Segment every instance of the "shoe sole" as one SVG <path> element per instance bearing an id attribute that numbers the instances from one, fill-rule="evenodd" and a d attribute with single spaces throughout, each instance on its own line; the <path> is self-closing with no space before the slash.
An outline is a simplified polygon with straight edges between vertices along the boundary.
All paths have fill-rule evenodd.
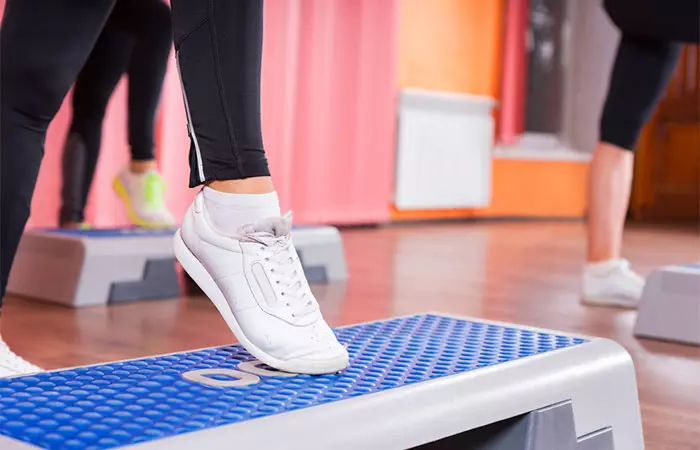
<path id="1" fill-rule="evenodd" d="M 175 232 L 174 243 L 175 256 L 184 269 L 213 303 L 230 329 L 245 349 L 260 361 L 276 369 L 292 373 L 318 375 L 337 372 L 343 369 L 349 364 L 346 356 L 318 361 L 312 361 L 305 359 L 281 360 L 261 350 L 248 339 L 239 325 L 225 297 L 212 277 L 184 242 L 179 229 Z"/>
<path id="2" fill-rule="evenodd" d="M 124 203 L 128 218 L 137 226 L 145 228 L 160 229 L 165 229 L 173 227 L 171 224 L 166 224 L 162 223 L 145 221 L 136 214 L 129 195 L 119 177 L 115 177 L 113 184 L 113 189 L 117 195 Z"/>
<path id="3" fill-rule="evenodd" d="M 581 299 L 581 303 L 591 306 L 613 307 L 629 309 L 637 309 L 639 304 L 639 300 L 611 297 L 584 297 Z"/>

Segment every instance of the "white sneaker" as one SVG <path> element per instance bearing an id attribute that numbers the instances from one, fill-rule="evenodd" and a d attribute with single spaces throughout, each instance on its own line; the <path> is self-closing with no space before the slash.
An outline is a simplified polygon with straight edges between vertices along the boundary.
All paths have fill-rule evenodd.
<path id="1" fill-rule="evenodd" d="M 637 308 L 645 283 L 645 279 L 630 269 L 629 262 L 625 258 L 597 263 L 586 264 L 583 274 L 583 303 L 592 305 L 611 306 L 630 308 Z"/>
<path id="2" fill-rule="evenodd" d="M 123 200 L 129 218 L 135 225 L 148 228 L 170 228 L 175 226 L 175 220 L 165 203 L 164 198 L 166 187 L 165 182 L 162 177 L 155 169 L 139 174 L 131 172 L 128 167 L 115 177 L 113 187 L 118 196 Z"/>
<path id="3" fill-rule="evenodd" d="M 337 340 L 333 332 L 324 320 L 306 279 L 299 259 L 291 240 L 291 213 L 279 218 L 272 218 L 241 227 L 236 237 L 221 234 L 213 228 L 208 220 L 203 195 L 201 191 L 188 210 L 174 239 L 176 257 L 190 276 L 213 302 L 234 334 L 245 348 L 259 360 L 270 366 L 287 372 L 317 374 L 337 372 L 348 365 L 349 359 L 347 351 Z"/>
<path id="4" fill-rule="evenodd" d="M 26 361 L 11 351 L 4 341 L 0 337 L 0 378 L 42 372 L 42 369 Z"/>

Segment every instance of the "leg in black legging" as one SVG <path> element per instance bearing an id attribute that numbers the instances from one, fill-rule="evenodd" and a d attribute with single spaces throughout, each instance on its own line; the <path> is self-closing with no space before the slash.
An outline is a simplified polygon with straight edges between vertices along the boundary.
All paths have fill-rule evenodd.
<path id="1" fill-rule="evenodd" d="M 632 36 L 623 34 L 620 42 L 611 77 L 600 125 L 600 140 L 624 149 L 633 150 L 642 129 L 651 115 L 663 93 L 673 72 L 681 52 L 682 46 L 676 43 Z"/>
<path id="2" fill-rule="evenodd" d="M 32 197 L 43 153 L 46 131 L 97 39 L 114 3 L 114 0 L 8 0 L 0 32 L 0 121 L 2 128 L 0 144 L 0 299 L 4 295 L 7 281 L 19 240 L 29 215 Z"/>
<path id="3" fill-rule="evenodd" d="M 172 42 L 172 32 L 171 15 L 169 7 L 160 0 L 145 1 L 141 0 L 135 0 L 141 3 L 144 10 L 140 30 L 128 70 L 129 82 L 129 141 L 131 148 L 132 161 L 154 160 L 154 132 L 155 118 L 160 98 Z"/>
<path id="4" fill-rule="evenodd" d="M 194 187 L 210 180 L 232 180 L 256 177 L 270 176 L 262 141 L 260 107 L 260 87 L 263 17 L 263 0 L 214 1 L 210 0 L 173 0 L 172 4 L 175 46 L 185 92 L 185 103 L 190 121 L 190 135 L 192 139 L 190 154 L 190 186 Z"/>
<path id="5" fill-rule="evenodd" d="M 88 61 L 80 74 L 76 83 L 74 98 L 74 120 L 64 153 L 64 174 L 63 203 L 60 222 L 64 224 L 83 222 L 84 211 L 99 155 L 102 125 L 106 108 L 115 87 L 126 69 L 129 81 L 128 133 L 132 161 L 150 161 L 154 159 L 154 123 L 172 41 L 172 31 L 170 9 L 162 0 L 118 0 L 110 17 Z"/>
<path id="6" fill-rule="evenodd" d="M 189 117 L 192 142 L 190 185 L 195 186 L 205 183 L 185 215 L 174 239 L 176 257 L 184 269 L 215 302 L 230 329 L 256 358 L 277 369 L 290 372 L 315 374 L 336 372 L 346 367 L 349 361 L 348 352 L 338 341 L 319 310 L 291 241 L 291 216 L 281 216 L 279 202 L 270 177 L 261 137 L 260 86 L 263 20 L 262 0 L 172 0 L 175 44 L 185 92 L 185 104 Z M 274 258 L 266 257 L 268 251 L 275 253 Z M 273 261 L 283 261 L 284 269 Z"/>
<path id="7" fill-rule="evenodd" d="M 696 0 L 604 0 L 604 7 L 610 18 L 623 34 L 630 36 L 644 37 L 651 40 L 660 41 L 668 41 L 690 43 L 698 43 L 700 39 L 700 2 Z"/>
<path id="8" fill-rule="evenodd" d="M 63 226 L 72 223 L 81 223 L 84 219 L 84 210 L 98 159 L 101 145 L 102 126 L 107 106 L 115 88 L 128 65 L 134 40 L 129 34 L 115 27 L 111 16 L 93 49 L 75 84 L 73 99 L 73 117 L 63 154 L 63 176 L 62 203 L 59 222 Z"/>
<path id="9" fill-rule="evenodd" d="M 605 0 L 604 5 L 609 16 L 622 33 L 611 77 L 600 125 L 600 140 L 626 150 L 633 150 L 643 127 L 649 119 L 661 97 L 672 75 L 682 50 L 682 43 L 697 43 L 700 39 L 700 2 L 696 0 Z"/>
<path id="10" fill-rule="evenodd" d="M 111 19 L 119 29 L 127 31 L 134 37 L 134 45 L 127 71 L 129 80 L 128 115 L 129 142 L 131 149 L 131 157 L 133 161 L 146 161 L 154 159 L 154 124 L 172 43 L 172 28 L 170 8 L 161 0 L 118 0 Z"/>

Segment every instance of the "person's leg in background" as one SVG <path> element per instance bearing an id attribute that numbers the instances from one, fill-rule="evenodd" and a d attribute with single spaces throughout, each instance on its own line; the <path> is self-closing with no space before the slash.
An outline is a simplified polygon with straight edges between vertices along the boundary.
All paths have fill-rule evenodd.
<path id="1" fill-rule="evenodd" d="M 114 0 L 92 0 L 88 2 L 77 0 L 8 0 L 0 30 L 0 122 L 2 129 L 0 136 L 0 304 L 6 292 L 7 281 L 22 232 L 29 216 L 32 197 L 44 150 L 46 131 L 70 87 L 87 58 L 114 4 Z M 30 372 L 38 369 L 13 354 L 0 338 L 0 376 Z"/>
<path id="2" fill-rule="evenodd" d="M 231 329 L 248 351 L 264 363 L 282 370 L 307 373 L 324 373 L 340 370 L 348 364 L 348 355 L 322 317 L 317 303 L 309 287 L 290 237 L 291 216 L 280 217 L 279 203 L 270 176 L 262 140 L 260 109 L 260 87 L 263 17 L 262 0 L 242 0 L 222 2 L 211 0 L 172 0 L 175 45 L 182 83 L 192 145 L 190 150 L 191 186 L 205 185 L 189 209 L 175 238 L 176 256 L 189 274 L 212 300 Z"/>
<path id="3" fill-rule="evenodd" d="M 631 189 L 634 161 L 633 151 L 642 128 L 649 118 L 673 72 L 680 50 L 680 44 L 622 35 L 600 124 L 600 142 L 595 150 L 590 168 L 588 187 L 588 241 L 587 264 L 584 270 L 584 301 L 588 303 L 635 307 L 640 297 L 644 284 L 644 279 L 629 269 L 629 263 L 621 257 L 622 237 Z"/>
<path id="4" fill-rule="evenodd" d="M 62 203 L 59 216 L 59 226 L 66 228 L 79 228 L 83 226 L 84 212 L 100 152 L 103 122 L 108 103 L 129 62 L 134 40 L 128 33 L 114 26 L 111 16 L 95 45 L 87 61 L 79 74 L 75 84 L 72 102 L 73 112 L 72 121 L 63 151 L 63 159 L 62 163 L 63 181 L 61 197 Z"/>
<path id="5" fill-rule="evenodd" d="M 131 160 L 129 165 L 119 173 L 114 182 L 115 189 L 125 203 L 129 217 L 137 225 L 149 227 L 172 227 L 176 222 L 165 203 L 165 182 L 159 173 L 154 152 L 154 133 L 155 121 L 172 42 L 172 28 L 170 7 L 162 0 L 118 0 L 110 20 L 115 22 L 116 26 L 129 32 L 135 40 L 127 71 L 129 81 L 128 108 L 128 132 L 131 151 Z"/>
<path id="6" fill-rule="evenodd" d="M 622 33 L 600 124 L 600 142 L 594 153 L 589 175 L 588 192 L 588 254 L 583 276 L 583 301 L 592 304 L 631 307 L 637 307 L 644 285 L 644 279 L 630 270 L 628 262 L 622 258 L 622 234 L 630 196 L 634 161 L 633 150 L 642 130 L 660 99 L 672 75 L 681 51 L 681 42 L 697 43 L 700 39 L 700 3 L 696 0 L 676 0 L 669 2 L 658 0 L 605 0 L 605 10 Z"/>

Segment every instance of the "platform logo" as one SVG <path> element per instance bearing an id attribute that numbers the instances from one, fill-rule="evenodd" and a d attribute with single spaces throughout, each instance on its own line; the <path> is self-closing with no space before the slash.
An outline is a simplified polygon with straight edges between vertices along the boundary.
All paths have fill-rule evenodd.
<path id="1" fill-rule="evenodd" d="M 243 387 L 261 382 L 261 377 L 294 377 L 298 375 L 260 367 L 263 363 L 257 360 L 252 360 L 239 363 L 235 369 L 220 368 L 206 369 L 200 369 L 186 372 L 181 375 L 186 380 L 206 385 L 212 387 Z M 227 378 L 223 379 L 212 378 L 216 376 Z"/>

